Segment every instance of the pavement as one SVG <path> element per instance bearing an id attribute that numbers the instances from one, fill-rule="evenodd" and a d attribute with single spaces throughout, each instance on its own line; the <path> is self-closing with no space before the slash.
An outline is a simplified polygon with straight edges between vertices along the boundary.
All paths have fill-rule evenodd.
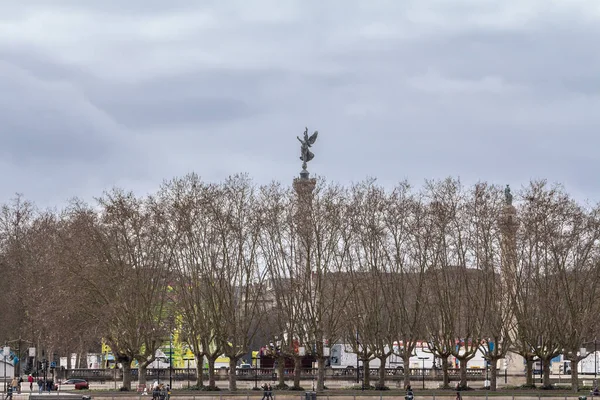
<path id="1" fill-rule="evenodd" d="M 498 377 L 498 392 L 482 391 L 483 381 L 472 381 L 468 383 L 475 390 L 463 392 L 463 398 L 470 400 L 487 400 L 492 396 L 496 400 L 525 400 L 556 400 L 577 400 L 581 396 L 586 396 L 588 400 L 596 400 L 585 392 L 575 393 L 563 390 L 522 390 L 514 388 L 524 384 L 525 380 L 523 376 L 508 376 L 505 383 L 505 377 Z M 325 382 L 329 390 L 323 393 L 318 393 L 315 399 L 307 398 L 304 391 L 295 392 L 274 390 L 274 400 L 330 400 L 330 396 L 336 400 L 384 400 L 404 400 L 404 393 L 402 389 L 403 381 L 392 381 L 386 382 L 392 390 L 383 392 L 353 390 L 349 389 L 357 385 L 354 380 L 330 380 Z M 120 381 L 108 381 L 103 383 L 95 382 L 90 382 L 90 391 L 57 391 L 40 393 L 36 390 L 30 393 L 28 389 L 19 394 L 13 394 L 12 400 L 31 400 L 42 397 L 54 398 L 55 400 L 70 399 L 80 399 L 84 396 L 95 398 L 126 400 L 152 400 L 151 394 L 147 396 L 136 392 L 119 392 Z M 250 390 L 256 386 L 260 387 L 266 380 L 251 381 L 237 381 L 238 392 L 232 393 L 227 391 L 228 384 L 227 380 L 219 380 L 216 385 L 224 391 L 216 392 L 210 392 L 185 390 L 188 386 L 188 381 L 180 381 L 172 380 L 174 390 L 172 396 L 178 400 L 230 400 L 262 400 L 262 391 Z M 441 396 L 446 400 L 455 400 L 456 392 L 452 390 L 439 390 L 440 381 L 424 381 L 412 380 L 412 385 L 415 392 L 415 400 L 438 400 Z M 303 380 L 300 385 L 308 391 L 312 391 L 317 382 L 312 380 Z M 553 377 L 554 382 L 570 386 L 570 376 Z M 582 377 L 580 381 L 589 386 L 593 379 L 589 377 Z M 137 388 L 137 382 L 133 381 L 132 388 Z M 193 386 L 194 380 L 189 382 Z M 272 380 L 267 381 L 273 385 Z M 372 380 L 372 385 L 377 381 Z"/>

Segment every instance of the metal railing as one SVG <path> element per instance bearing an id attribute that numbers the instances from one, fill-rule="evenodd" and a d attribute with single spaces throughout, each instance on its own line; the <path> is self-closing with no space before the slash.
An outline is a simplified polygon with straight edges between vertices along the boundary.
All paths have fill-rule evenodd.
<path id="1" fill-rule="evenodd" d="M 70 369 L 61 371 L 63 379 L 80 378 L 90 381 L 100 381 L 121 380 L 123 376 L 122 369 Z M 146 369 L 146 380 L 158 379 L 162 380 L 170 377 L 174 380 L 196 380 L 196 369 L 188 368 L 159 369 Z M 236 374 L 239 380 L 270 379 L 277 377 L 278 370 L 273 368 L 245 368 L 236 370 Z M 326 368 L 326 379 L 342 380 L 351 379 L 357 375 L 356 368 Z M 442 379 L 442 370 L 436 369 L 410 368 L 409 373 L 411 377 L 420 378 L 424 377 L 428 380 Z M 385 368 L 386 379 L 393 380 L 403 379 L 404 371 L 399 368 Z M 466 376 L 471 380 L 485 379 L 485 369 L 469 368 Z M 301 379 L 311 379 L 316 378 L 318 369 L 314 368 L 303 368 L 300 373 Z M 227 379 L 229 368 L 215 368 L 215 379 Z M 294 369 L 286 368 L 282 371 L 286 378 L 292 379 L 294 375 Z M 458 376 L 461 370 L 457 368 L 448 368 L 450 377 Z M 368 371 L 370 376 L 378 376 L 379 368 L 372 368 Z M 133 379 L 138 380 L 138 369 L 132 367 L 131 374 Z M 204 380 L 208 378 L 208 369 L 203 369 Z M 359 376 L 363 376 L 364 372 L 361 367 L 358 372 Z"/>

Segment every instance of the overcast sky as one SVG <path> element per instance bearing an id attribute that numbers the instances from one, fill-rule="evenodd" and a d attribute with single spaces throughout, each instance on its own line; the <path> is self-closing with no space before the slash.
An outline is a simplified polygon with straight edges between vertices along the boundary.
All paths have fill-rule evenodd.
<path id="1" fill-rule="evenodd" d="M 375 176 L 388 187 L 405 178 L 418 186 L 427 178 L 459 177 L 468 184 L 481 180 L 518 187 L 535 177 L 563 183 L 576 197 L 600 201 L 600 51 L 600 0 L 86 0 L 4 0 L 0 2 L 0 177 L 0 203 L 19 193 L 41 205 L 60 205 L 73 196 L 89 199 L 116 185 L 143 194 L 154 191 L 163 180 L 195 171 L 208 181 L 219 181 L 236 172 L 248 172 L 259 184 L 275 180 L 289 183 L 301 170 L 297 137 L 306 127 L 320 132 L 309 167 L 310 172 L 344 184 Z"/>

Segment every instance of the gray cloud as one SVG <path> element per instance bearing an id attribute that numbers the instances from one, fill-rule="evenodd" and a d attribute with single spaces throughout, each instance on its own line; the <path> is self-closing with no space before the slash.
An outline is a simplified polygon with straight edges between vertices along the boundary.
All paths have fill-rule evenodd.
<path id="1" fill-rule="evenodd" d="M 600 7 L 595 0 L 506 2 L 487 0 L 435 1 L 332 1 L 328 2 L 232 1 L 59 1 L 31 0 L 0 5 L 0 133 L 3 145 L 3 199 L 18 191 L 42 204 L 58 204 L 75 195 L 89 199 L 116 184 L 143 193 L 154 190 L 162 180 L 194 170 L 208 180 L 220 180 L 235 172 L 247 172 L 259 182 L 290 181 L 299 171 L 297 136 L 307 127 L 321 131 L 310 170 L 333 180 L 350 183 L 373 175 L 389 186 L 404 177 L 417 184 L 426 178 L 461 177 L 466 183 L 481 180 L 518 185 L 539 176 L 561 182 L 578 197 L 600 198 L 600 191 L 592 175 L 600 165 L 597 155 L 600 96 L 600 54 L 593 50 L 600 33 Z"/>

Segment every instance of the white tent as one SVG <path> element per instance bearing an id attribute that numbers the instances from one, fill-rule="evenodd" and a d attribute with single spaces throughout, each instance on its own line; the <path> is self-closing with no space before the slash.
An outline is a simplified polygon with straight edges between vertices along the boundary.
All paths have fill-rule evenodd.
<path id="1" fill-rule="evenodd" d="M 0 354 L 0 377 L 3 381 L 10 382 L 14 376 L 14 367 L 12 363 L 12 361 L 4 361 L 2 356 Z M 2 389 L 1 387 L 0 390 Z"/>

